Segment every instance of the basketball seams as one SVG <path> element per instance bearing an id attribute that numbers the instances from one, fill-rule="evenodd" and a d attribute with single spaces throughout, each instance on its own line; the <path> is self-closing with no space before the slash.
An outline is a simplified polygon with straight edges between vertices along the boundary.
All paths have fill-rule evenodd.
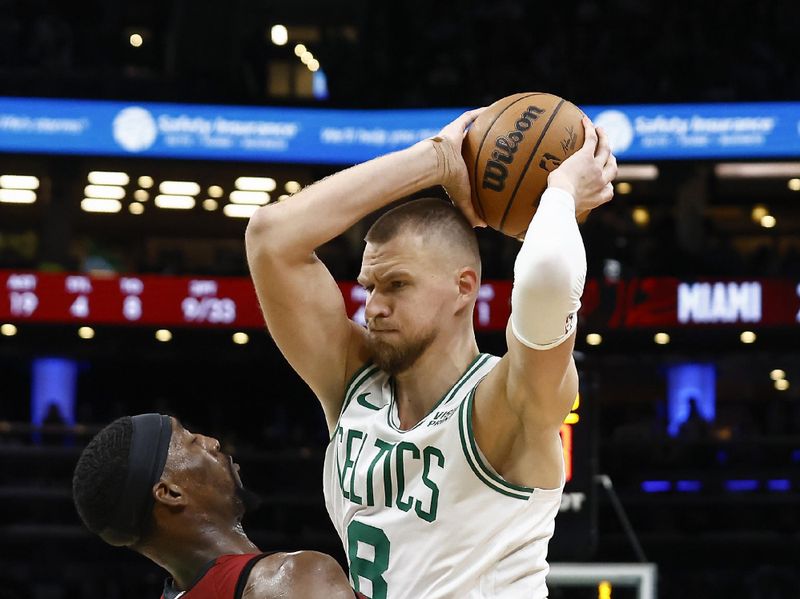
<path id="1" fill-rule="evenodd" d="M 520 174 L 513 192 L 510 197 L 498 227 L 499 230 L 503 231 L 503 226 L 513 204 L 518 191 L 530 165 L 534 158 L 543 139 L 556 116 L 565 102 L 562 98 L 553 111 L 542 131 L 535 145 L 530 154 L 525 166 Z"/>
<path id="2" fill-rule="evenodd" d="M 485 141 L 492 129 L 496 121 L 508 110 L 519 102 L 538 95 L 544 95 L 540 92 L 528 94 L 512 102 L 496 115 L 487 128 L 476 151 L 475 162 L 473 173 L 472 190 L 474 191 L 477 202 L 477 207 L 481 214 L 480 215 L 483 220 L 486 220 L 485 212 L 483 208 L 479 189 L 477 185 L 478 167 L 481 160 L 481 154 Z"/>

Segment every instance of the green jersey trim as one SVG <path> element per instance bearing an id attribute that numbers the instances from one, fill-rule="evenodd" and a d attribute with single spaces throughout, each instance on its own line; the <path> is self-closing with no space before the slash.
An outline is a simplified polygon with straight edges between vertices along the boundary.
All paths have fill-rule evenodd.
<path id="1" fill-rule="evenodd" d="M 460 404 L 459 411 L 459 428 L 462 447 L 465 456 L 470 467 L 479 479 L 492 489 L 504 495 L 523 500 L 527 500 L 532 496 L 534 489 L 527 487 L 513 484 L 501 478 L 486 462 L 479 450 L 475 439 L 472 422 L 473 403 L 476 389 L 473 389 L 467 399 Z"/>
<path id="2" fill-rule="evenodd" d="M 468 371 L 454 387 L 445 399 L 443 396 L 442 400 L 434 406 L 431 412 L 435 409 L 438 408 L 442 401 L 446 404 L 453 400 L 455 396 L 460 389 L 474 373 L 481 368 L 492 358 L 492 354 L 480 354 L 472 363 L 476 365 L 474 368 L 468 367 Z M 479 364 L 475 364 L 479 360 L 481 360 Z"/>
<path id="3" fill-rule="evenodd" d="M 378 370 L 378 367 L 370 362 L 367 362 L 352 375 L 345 389 L 345 397 L 342 408 L 340 412 L 340 418 L 343 413 L 352 399 L 357 389 Z"/>
<path id="4" fill-rule="evenodd" d="M 387 422 L 394 430 L 401 433 L 405 433 L 415 429 L 423 423 L 438 407 L 444 403 L 448 403 L 458 392 L 472 375 L 480 369 L 492 356 L 488 354 L 479 353 L 468 366 L 463 374 L 456 382 L 432 407 L 426 415 L 414 426 L 409 429 L 403 430 L 393 420 L 396 394 L 395 380 L 392 376 L 390 382 L 391 395 L 389 407 L 387 414 Z"/>
<path id="5" fill-rule="evenodd" d="M 337 424 L 332 433 L 330 441 L 334 438 L 339 428 L 339 423 L 345 411 L 352 399 L 358 389 L 362 385 L 377 372 L 379 371 L 378 367 L 368 361 L 352 375 L 345 389 L 345 395 L 343 403 L 337 422 Z"/>

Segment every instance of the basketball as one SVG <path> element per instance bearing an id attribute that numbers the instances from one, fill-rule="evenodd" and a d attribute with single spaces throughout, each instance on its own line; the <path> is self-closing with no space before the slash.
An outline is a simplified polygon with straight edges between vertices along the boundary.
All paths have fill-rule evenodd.
<path id="1" fill-rule="evenodd" d="M 463 143 L 462 152 L 469 175 L 473 204 L 477 212 L 489 226 L 509 236 L 523 238 L 546 187 L 549 173 L 582 146 L 584 141 L 583 112 L 572 103 L 552 94 L 531 92 L 511 95 L 494 102 L 474 121 Z"/>

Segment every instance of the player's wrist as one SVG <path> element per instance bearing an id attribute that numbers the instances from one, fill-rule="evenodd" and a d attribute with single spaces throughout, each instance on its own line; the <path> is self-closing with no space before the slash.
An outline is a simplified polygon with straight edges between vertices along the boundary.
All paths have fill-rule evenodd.
<path id="1" fill-rule="evenodd" d="M 446 158 L 442 155 L 443 151 L 441 147 L 437 148 L 432 138 L 426 138 L 409 147 L 406 151 L 412 162 L 404 167 L 406 173 L 412 176 L 415 181 L 414 187 L 421 189 L 444 184 L 446 168 L 445 164 Z"/>
<path id="2" fill-rule="evenodd" d="M 576 200 L 574 194 L 566 189 L 559 186 L 549 186 L 544 192 L 540 201 L 540 206 L 546 204 L 556 206 L 561 210 L 566 213 L 574 215 L 576 212 Z"/>
<path id="3" fill-rule="evenodd" d="M 434 169 L 435 183 L 444 185 L 447 181 L 449 169 L 448 164 L 448 159 L 446 146 L 447 142 L 443 137 L 436 135 L 424 141 L 432 149 L 435 156 L 435 165 Z"/>
<path id="4" fill-rule="evenodd" d="M 561 190 L 569 194 L 573 199 L 573 203 L 576 196 L 576 189 L 574 185 L 565 178 L 561 177 L 554 177 L 552 173 L 548 178 L 548 189 L 554 189 Z"/>

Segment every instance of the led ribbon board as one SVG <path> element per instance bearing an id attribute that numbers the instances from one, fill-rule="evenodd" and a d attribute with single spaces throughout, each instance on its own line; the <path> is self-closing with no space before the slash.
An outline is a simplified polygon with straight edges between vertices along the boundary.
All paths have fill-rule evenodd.
<path id="1" fill-rule="evenodd" d="M 67 154 L 343 165 L 365 161 L 436 134 L 440 128 L 463 112 L 464 108 L 385 110 L 347 110 L 101 101 L 0 97 L 0 153 Z M 607 130 L 619 161 L 683 159 L 788 158 L 800 156 L 800 103 L 766 103 L 581 106 L 588 116 Z"/>
<path id="2" fill-rule="evenodd" d="M 251 280 L 246 277 L 184 277 L 149 275 L 96 276 L 74 274 L 0 270 L 0 319 L 7 322 L 32 322 L 62 324 L 82 324 L 185 326 L 263 329 L 264 323 Z M 582 331 L 617 329 L 625 330 L 646 329 L 672 330 L 679 328 L 710 327 L 758 328 L 769 327 L 800 328 L 800 283 L 791 279 L 719 280 L 681 281 L 667 276 L 606 283 L 595 278 L 587 281 L 579 317 Z M 476 331 L 503 331 L 510 315 L 511 281 L 486 281 L 479 291 L 474 316 Z M 366 291 L 354 282 L 342 281 L 339 285 L 349 317 L 363 324 Z"/>

